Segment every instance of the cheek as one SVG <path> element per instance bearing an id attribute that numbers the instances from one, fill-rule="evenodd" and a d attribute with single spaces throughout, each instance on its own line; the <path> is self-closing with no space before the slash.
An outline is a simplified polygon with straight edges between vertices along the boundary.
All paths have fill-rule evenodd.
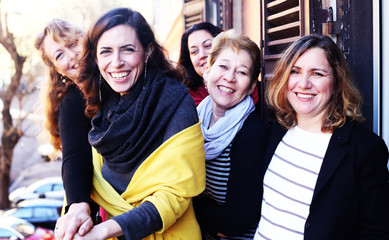
<path id="1" fill-rule="evenodd" d="M 286 85 L 286 90 L 289 91 L 293 90 L 294 86 L 296 82 L 292 77 L 290 77 L 287 82 Z"/>
<path id="2" fill-rule="evenodd" d="M 193 65 L 196 66 L 197 62 L 197 60 L 196 56 L 190 55 L 190 59 Z"/>
<path id="3" fill-rule="evenodd" d="M 96 61 L 96 63 L 98 67 L 100 70 L 104 70 L 106 67 L 107 63 L 107 59 L 105 58 L 97 58 Z"/>
<path id="4" fill-rule="evenodd" d="M 66 64 L 62 61 L 60 62 L 58 62 L 55 66 L 55 67 L 58 73 L 59 72 L 61 74 L 65 74 L 67 70 Z"/>

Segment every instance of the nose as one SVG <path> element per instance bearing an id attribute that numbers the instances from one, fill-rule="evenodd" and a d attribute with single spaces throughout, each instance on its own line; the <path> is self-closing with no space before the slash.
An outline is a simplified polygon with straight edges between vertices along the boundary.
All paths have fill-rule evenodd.
<path id="1" fill-rule="evenodd" d="M 236 80 L 235 76 L 235 72 L 231 70 L 230 71 L 226 71 L 224 77 L 226 80 L 226 81 L 231 82 L 235 82 Z"/>
<path id="2" fill-rule="evenodd" d="M 208 57 L 208 53 L 204 48 L 200 47 L 199 50 L 199 54 L 198 55 L 199 59 L 203 59 Z"/>
<path id="3" fill-rule="evenodd" d="M 117 68 L 122 67 L 120 66 L 124 63 L 123 62 L 121 59 L 120 53 L 115 53 L 117 54 L 113 54 L 113 58 L 111 64 L 113 66 Z"/>
<path id="4" fill-rule="evenodd" d="M 300 79 L 298 84 L 301 89 L 308 89 L 312 87 L 311 78 L 310 80 L 310 75 L 308 74 L 302 74 L 301 79 Z"/>
<path id="5" fill-rule="evenodd" d="M 78 52 L 76 51 L 70 50 L 72 49 L 67 49 L 66 53 L 69 57 L 70 60 L 77 60 L 78 56 Z"/>

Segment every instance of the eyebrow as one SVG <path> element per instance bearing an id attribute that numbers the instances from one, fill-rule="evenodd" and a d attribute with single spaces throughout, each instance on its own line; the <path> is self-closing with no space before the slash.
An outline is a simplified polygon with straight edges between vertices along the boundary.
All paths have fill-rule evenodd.
<path id="1" fill-rule="evenodd" d="M 119 47 L 121 48 L 125 48 L 130 46 L 136 48 L 136 46 L 132 44 L 126 44 Z M 110 49 L 113 47 L 106 47 L 102 46 L 104 47 L 100 47 L 100 49 Z"/>
<path id="2" fill-rule="evenodd" d="M 250 68 L 244 64 L 237 65 L 240 67 L 244 67 L 248 69 Z M 229 64 L 230 60 L 228 59 L 221 59 L 220 61 L 224 62 L 228 62 Z"/>
<path id="3" fill-rule="evenodd" d="M 207 42 L 208 41 L 213 40 L 211 39 L 207 39 L 205 40 L 200 44 L 203 44 Z M 190 48 L 197 48 L 197 46 L 190 46 Z"/>
<path id="4" fill-rule="evenodd" d="M 326 70 L 322 68 L 311 68 L 310 71 L 320 71 L 324 72 L 328 74 L 329 72 Z M 293 69 L 294 68 L 301 69 L 301 67 L 295 65 L 291 68 Z"/>

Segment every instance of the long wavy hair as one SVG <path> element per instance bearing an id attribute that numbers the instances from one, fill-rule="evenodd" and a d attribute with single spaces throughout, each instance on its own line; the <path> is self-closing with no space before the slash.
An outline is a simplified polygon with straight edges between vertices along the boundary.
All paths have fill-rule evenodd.
<path id="1" fill-rule="evenodd" d="M 334 76 L 333 93 L 326 108 L 321 130 L 324 132 L 332 132 L 334 128 L 343 126 L 347 118 L 360 122 L 364 120 L 361 111 L 362 99 L 360 94 L 353 82 L 351 74 L 347 62 L 338 46 L 329 37 L 315 34 L 311 34 L 303 37 L 296 41 L 286 50 L 276 66 L 273 76 L 269 79 L 266 91 L 266 99 L 269 105 L 275 110 L 277 119 L 285 128 L 290 128 L 297 125 L 297 120 L 296 113 L 286 98 L 288 80 L 292 69 L 298 58 L 304 54 L 308 50 L 312 48 L 321 48 L 325 53 L 327 60 L 333 71 Z"/>
<path id="2" fill-rule="evenodd" d="M 90 28 L 83 43 L 83 49 L 81 69 L 78 81 L 82 87 L 82 90 L 86 99 L 86 116 L 93 118 L 97 113 L 101 104 L 99 96 L 99 88 L 100 72 L 96 62 L 97 50 L 97 45 L 100 38 L 105 32 L 119 25 L 124 25 L 132 27 L 135 31 L 140 42 L 145 51 L 149 48 L 152 50 L 148 58 L 147 68 L 161 72 L 170 77 L 179 81 L 182 81 L 182 74 L 176 69 L 175 69 L 172 63 L 167 57 L 167 51 L 156 41 L 154 33 L 144 17 L 138 12 L 128 8 L 117 8 L 112 10 L 111 10 L 98 19 L 96 23 Z M 109 94 L 106 84 L 101 84 L 102 101 L 104 98 L 104 94 Z"/>
<path id="3" fill-rule="evenodd" d="M 45 122 L 45 126 L 49 133 L 50 137 L 50 141 L 56 150 L 61 150 L 61 145 L 59 133 L 58 118 L 58 109 L 68 90 L 71 86 L 75 85 L 74 79 L 70 79 L 65 76 L 63 76 L 57 72 L 54 65 L 46 54 L 43 44 L 46 37 L 49 37 L 62 46 L 67 46 L 77 42 L 83 37 L 84 33 L 81 29 L 73 25 L 66 21 L 59 19 L 52 19 L 45 27 L 42 33 L 41 32 L 35 40 L 34 46 L 39 52 L 42 59 L 48 70 L 48 74 L 47 83 L 42 87 L 42 92 L 44 100 Z"/>
<path id="4" fill-rule="evenodd" d="M 181 40 L 181 45 L 180 54 L 178 62 L 180 69 L 184 76 L 184 83 L 189 89 L 194 90 L 203 84 L 203 78 L 195 71 L 194 67 L 190 58 L 190 53 L 188 43 L 188 39 L 191 34 L 196 31 L 203 30 L 207 31 L 214 37 L 215 37 L 222 32 L 222 29 L 208 22 L 204 22 L 195 24 L 186 30 L 183 34 Z"/>

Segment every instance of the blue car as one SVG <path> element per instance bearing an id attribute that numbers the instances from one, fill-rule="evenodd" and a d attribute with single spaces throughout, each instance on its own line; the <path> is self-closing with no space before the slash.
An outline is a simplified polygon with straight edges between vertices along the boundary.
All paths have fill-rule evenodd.
<path id="1" fill-rule="evenodd" d="M 24 219 L 29 222 L 36 226 L 37 226 L 49 229 L 54 229 L 56 222 L 60 215 L 62 209 L 63 201 L 51 199 L 34 199 L 30 200 L 26 200 L 21 202 L 14 208 L 4 211 L 3 216 L 13 216 Z"/>

